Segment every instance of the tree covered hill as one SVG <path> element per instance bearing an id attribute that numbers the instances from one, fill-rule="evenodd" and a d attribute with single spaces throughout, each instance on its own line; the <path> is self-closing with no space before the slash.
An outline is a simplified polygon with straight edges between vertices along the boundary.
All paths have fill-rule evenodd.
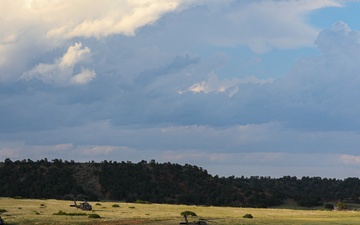
<path id="1" fill-rule="evenodd" d="M 192 165 L 183 165 L 168 163 L 158 163 L 153 160 L 149 162 L 143 161 L 137 163 L 127 162 L 104 161 L 99 163 L 95 162 L 79 163 L 72 161 L 64 161 L 57 159 L 48 162 L 47 158 L 36 161 L 29 160 L 15 161 L 8 159 L 0 163 L 0 196 L 4 197 L 47 198 L 64 199 L 113 200 L 133 202 L 139 200 L 157 203 L 212 205 L 255 207 L 266 207 L 282 204 L 285 199 L 294 199 L 300 206 L 317 206 L 329 201 L 342 201 L 354 203 L 360 203 L 360 178 L 348 178 L 343 180 L 314 177 L 303 177 L 299 180 L 297 177 L 285 176 L 281 178 L 259 177 L 255 176 L 250 178 L 224 177 L 212 176 L 203 168 Z"/>

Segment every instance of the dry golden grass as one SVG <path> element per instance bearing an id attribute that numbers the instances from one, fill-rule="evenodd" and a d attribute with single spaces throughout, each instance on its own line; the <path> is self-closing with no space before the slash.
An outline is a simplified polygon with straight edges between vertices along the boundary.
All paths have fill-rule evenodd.
<path id="1" fill-rule="evenodd" d="M 58 224 L 62 225 L 66 224 L 111 225 L 133 225 L 137 224 L 160 225 L 176 225 L 184 219 L 179 214 L 186 210 L 195 212 L 199 217 L 193 218 L 189 218 L 190 221 L 197 220 L 201 217 L 208 220 L 208 224 L 227 225 L 243 225 L 247 224 L 262 225 L 270 224 L 283 225 L 305 225 L 309 224 L 314 225 L 337 224 L 360 224 L 360 212 L 352 211 L 333 211 L 333 212 L 317 210 L 265 209 L 222 207 L 187 206 L 183 205 L 151 204 L 141 204 L 114 202 L 91 202 L 94 211 L 89 212 L 70 207 L 71 201 L 53 200 L 18 199 L 4 198 L 0 198 L 0 209 L 8 210 L 1 215 L 7 224 L 18 225 L 47 225 Z M 60 211 L 71 213 L 78 213 L 97 214 L 102 217 L 99 219 L 92 219 L 87 216 L 73 216 L 53 215 Z M 253 215 L 254 219 L 247 219 L 241 217 L 249 213 Z M 119 207 L 111 207 L 115 204 L 121 205 Z"/>

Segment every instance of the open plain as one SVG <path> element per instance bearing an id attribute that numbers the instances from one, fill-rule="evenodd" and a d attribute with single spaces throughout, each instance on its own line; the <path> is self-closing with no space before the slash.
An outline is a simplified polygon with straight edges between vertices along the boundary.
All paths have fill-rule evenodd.
<path id="1" fill-rule="evenodd" d="M 67 224 L 90 225 L 126 225 L 144 224 L 151 225 L 176 225 L 184 221 L 180 213 L 184 211 L 191 211 L 197 214 L 197 217 L 189 217 L 189 221 L 197 221 L 201 218 L 205 219 L 209 225 L 215 224 L 222 225 L 244 225 L 249 224 L 260 225 L 305 225 L 309 224 L 314 225 L 344 224 L 345 225 L 360 224 L 360 211 L 326 211 L 319 209 L 306 210 L 302 209 L 288 209 L 270 208 L 266 209 L 252 208 L 224 207 L 157 204 L 143 204 L 116 202 L 90 202 L 93 207 L 93 211 L 85 211 L 69 206 L 74 203 L 71 201 L 47 199 L 22 199 L 0 198 L 0 210 L 5 211 L 1 215 L 6 224 L 17 225 L 47 225 L 58 224 L 63 225 Z M 101 218 L 90 218 L 89 214 L 97 214 Z M 254 217 L 251 219 L 242 217 L 246 214 L 250 214 Z M 61 212 L 66 215 L 55 215 Z"/>

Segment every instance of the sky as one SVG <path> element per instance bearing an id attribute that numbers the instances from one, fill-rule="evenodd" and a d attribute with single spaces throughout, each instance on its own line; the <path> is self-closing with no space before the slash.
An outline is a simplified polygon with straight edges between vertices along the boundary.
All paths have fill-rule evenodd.
<path id="1" fill-rule="evenodd" d="M 212 175 L 241 177 L 260 176 L 280 177 L 285 176 L 315 176 L 341 179 L 360 176 L 360 1 L 350 0 L 84 0 L 1 0 L 0 5 L 0 161 L 30 159 L 60 159 L 81 162 L 110 160 L 138 162 L 142 160 L 196 165 L 205 169 Z"/>

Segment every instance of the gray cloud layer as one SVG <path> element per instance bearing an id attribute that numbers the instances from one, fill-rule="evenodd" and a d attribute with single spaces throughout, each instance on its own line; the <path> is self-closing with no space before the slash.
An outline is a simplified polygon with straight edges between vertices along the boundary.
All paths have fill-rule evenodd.
<path id="1" fill-rule="evenodd" d="M 16 15 L 3 14 L 2 17 L 14 22 L 14 26 L 1 30 L 0 43 L 0 157 L 29 158 L 55 157 L 82 160 L 113 158 L 120 160 L 137 160 L 155 158 L 166 161 L 193 162 L 219 170 L 219 166 L 229 164 L 236 168 L 242 168 L 231 158 L 236 157 L 248 158 L 252 162 L 266 161 L 266 167 L 277 163 L 285 165 L 294 155 L 317 153 L 316 157 L 326 158 L 324 165 L 328 170 L 329 165 L 356 165 L 359 161 L 356 155 L 359 144 L 359 121 L 358 117 L 360 106 L 357 102 L 360 68 L 358 63 L 360 43 L 359 31 L 352 30 L 343 22 L 335 23 L 332 28 L 319 31 L 304 22 L 305 15 L 316 9 L 333 6 L 340 7 L 339 1 L 225 1 L 221 4 L 217 1 L 154 1 L 143 4 L 138 1 L 126 1 L 126 5 L 118 5 L 111 1 L 102 1 L 103 11 L 94 9 L 90 15 L 78 11 L 83 7 L 90 7 L 77 0 L 70 4 L 59 0 L 52 4 L 38 0 L 22 5 L 23 1 L 18 0 L 8 6 L 10 11 L 21 6 L 27 21 Z M 284 76 L 266 79 L 235 74 L 219 74 L 218 69 L 224 67 L 231 57 L 221 49 L 246 46 L 258 53 L 265 53 L 274 48 L 281 49 L 314 46 L 314 42 L 321 55 L 300 59 Z M 67 15 L 45 19 L 59 8 L 63 8 Z M 66 16 L 76 19 L 69 23 Z M 285 17 L 279 21 L 279 12 Z M 25 27 L 35 27 L 29 31 Z"/>

